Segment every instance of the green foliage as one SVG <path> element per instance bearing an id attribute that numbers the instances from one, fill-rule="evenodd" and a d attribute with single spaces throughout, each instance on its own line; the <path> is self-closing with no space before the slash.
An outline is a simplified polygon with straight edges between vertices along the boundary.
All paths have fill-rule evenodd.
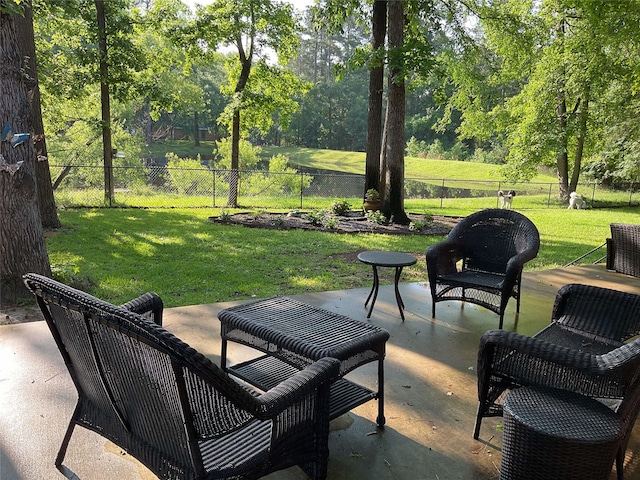
<path id="1" fill-rule="evenodd" d="M 350 203 L 345 200 L 339 200 L 332 203 L 330 207 L 331 212 L 336 215 L 341 216 L 346 216 L 350 212 L 352 207 Z"/>
<path id="2" fill-rule="evenodd" d="M 204 183 L 202 175 L 199 172 L 205 168 L 200 164 L 200 159 L 181 159 L 174 154 L 169 153 L 166 158 L 169 160 L 168 171 L 172 188 L 180 194 L 188 194 L 192 195 L 203 191 L 208 192 L 210 188 L 210 182 Z"/>
<path id="3" fill-rule="evenodd" d="M 387 219 L 382 212 L 378 211 L 374 211 L 368 210 L 370 211 L 365 212 L 365 216 L 369 222 L 382 225 L 387 223 Z"/>
<path id="4" fill-rule="evenodd" d="M 261 149 L 260 147 L 254 147 L 248 140 L 240 140 L 239 145 L 239 169 L 246 170 L 256 170 Z M 231 167 L 231 136 L 216 142 L 217 152 L 217 159 L 215 163 L 216 168 L 229 170 Z"/>
<path id="5" fill-rule="evenodd" d="M 406 145 L 405 152 L 407 156 L 418 158 L 422 158 L 426 157 L 427 149 L 428 148 L 426 143 L 424 140 L 418 141 L 413 135 L 409 140 Z"/>
<path id="6" fill-rule="evenodd" d="M 412 220 L 409 225 L 409 229 L 413 231 L 421 231 L 426 227 L 425 223 L 420 220 Z"/>
<path id="7" fill-rule="evenodd" d="M 373 188 L 369 188 L 365 193 L 365 198 L 368 200 L 375 201 L 380 199 L 380 195 L 378 191 Z"/>

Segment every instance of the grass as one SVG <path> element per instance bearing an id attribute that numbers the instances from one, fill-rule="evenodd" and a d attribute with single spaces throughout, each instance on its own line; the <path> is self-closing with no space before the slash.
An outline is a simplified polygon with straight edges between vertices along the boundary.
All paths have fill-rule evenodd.
<path id="1" fill-rule="evenodd" d="M 261 157 L 269 158 L 277 154 L 281 154 L 288 157 L 290 165 L 296 168 L 303 167 L 355 174 L 362 174 L 365 169 L 365 153 L 290 147 L 263 147 Z M 405 157 L 405 178 L 422 178 L 455 180 L 460 179 L 484 179 L 494 181 L 500 177 L 498 165 L 485 164 L 481 163 Z M 557 178 L 554 174 L 542 171 L 530 181 L 557 184 Z"/>
<path id="2" fill-rule="evenodd" d="M 277 154 L 281 154 L 289 158 L 290 165 L 295 168 L 303 167 L 355 174 L 362 174 L 365 169 L 365 153 L 323 149 L 317 149 L 293 147 L 262 147 L 261 158 L 268 159 Z M 455 180 L 460 179 L 485 179 L 495 181 L 499 176 L 499 166 L 495 165 L 472 162 L 462 162 L 458 161 L 405 157 L 405 178 L 423 178 Z M 147 155 L 154 157 L 164 157 L 168 151 L 183 156 L 210 155 L 215 147 L 215 142 L 200 141 L 200 146 L 196 147 L 192 141 L 181 140 L 177 141 L 167 140 L 151 144 L 148 148 Z M 541 170 L 539 174 L 530 181 L 535 182 L 557 184 L 557 178 L 554 173 Z"/>
<path id="3" fill-rule="evenodd" d="M 160 294 L 168 307 L 225 301 L 282 294 L 286 295 L 371 286 L 371 268 L 355 260 L 355 253 L 365 249 L 385 249 L 409 252 L 417 256 L 419 263 L 404 270 L 402 282 L 426 281 L 424 254 L 427 247 L 443 237 L 360 234 L 348 235 L 325 232 L 264 230 L 214 224 L 207 217 L 220 214 L 222 209 L 84 209 L 59 211 L 64 227 L 47 239 L 48 253 L 59 278 L 112 303 L 122 303 L 146 291 L 152 290 Z M 527 269 L 543 269 L 562 266 L 604 242 L 611 222 L 640 223 L 640 212 L 637 208 L 574 210 L 558 207 L 521 210 L 540 228 L 542 246 L 538 257 L 527 265 Z M 429 209 L 432 214 L 458 216 L 475 211 L 468 205 L 460 204 L 455 207 Z M 392 282 L 392 276 L 384 272 L 383 284 Z"/>

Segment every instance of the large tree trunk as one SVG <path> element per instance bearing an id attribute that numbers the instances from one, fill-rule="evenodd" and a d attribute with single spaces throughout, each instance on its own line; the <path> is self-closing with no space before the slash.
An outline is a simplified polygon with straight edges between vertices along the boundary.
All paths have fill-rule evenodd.
<path id="1" fill-rule="evenodd" d="M 377 57 L 374 64 L 370 69 L 369 76 L 369 103 L 367 125 L 367 134 L 365 180 L 365 192 L 372 188 L 380 191 L 380 166 L 382 126 L 382 117 L 384 74 L 384 66 L 381 56 L 377 56 L 384 47 L 384 41 L 386 34 L 386 23 L 387 1 L 375 0 L 373 5 L 372 24 L 372 35 L 371 40 L 373 55 Z"/>
<path id="2" fill-rule="evenodd" d="M 385 187 L 385 191 L 382 197 L 382 211 L 393 223 L 403 224 L 409 223 L 409 219 L 404 210 L 404 135 L 405 107 L 405 88 L 402 50 L 404 39 L 404 0 L 399 0 L 389 1 L 388 11 L 389 72 L 388 77 L 388 119 L 386 127 L 387 145 L 387 165 Z"/>
<path id="3" fill-rule="evenodd" d="M 581 102 L 578 123 L 578 132 L 577 143 L 575 152 L 573 169 L 569 186 L 569 191 L 571 192 L 576 191 L 580 174 L 584 148 L 587 132 L 587 122 L 589 113 L 590 91 L 590 86 L 587 84 L 583 101 Z"/>
<path id="4" fill-rule="evenodd" d="M 22 275 L 28 272 L 34 272 L 50 276 L 51 272 L 37 202 L 37 191 L 35 173 L 36 154 L 31 138 L 13 148 L 10 141 L 4 137 L 0 143 L 0 237 L 0 305 L 14 304 L 19 298 L 32 298 L 22 282 Z M 17 41 L 16 15 L 0 14 L 0 129 L 4 130 L 5 125 L 9 125 L 13 133 L 32 133 L 31 112 L 27 86 L 22 71 L 22 61 Z"/>
<path id="5" fill-rule="evenodd" d="M 52 187 L 42 115 L 37 69 L 33 22 L 33 14 L 31 0 L 22 3 L 24 7 L 24 16 L 16 16 L 15 20 L 18 36 L 19 47 L 26 69 L 26 73 L 35 83 L 30 90 L 33 133 L 36 135 L 35 146 L 38 160 L 35 165 L 37 188 L 37 196 L 42 225 L 46 228 L 59 228 L 61 224 L 58 216 Z"/>

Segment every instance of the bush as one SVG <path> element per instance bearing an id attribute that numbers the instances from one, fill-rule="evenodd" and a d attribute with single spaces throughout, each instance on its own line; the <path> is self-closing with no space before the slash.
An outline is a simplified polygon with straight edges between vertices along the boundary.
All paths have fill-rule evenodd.
<path id="1" fill-rule="evenodd" d="M 365 215 L 368 221 L 372 223 L 382 225 L 386 223 L 387 221 L 386 217 L 379 211 L 374 211 L 368 210 Z"/>
<path id="2" fill-rule="evenodd" d="M 340 216 L 346 216 L 351 210 L 351 204 L 345 200 L 339 200 L 332 203 L 330 209 L 333 214 Z"/>
<path id="3" fill-rule="evenodd" d="M 208 193 L 210 186 L 210 176 L 202 173 L 208 171 L 201 165 L 199 156 L 197 159 L 181 159 L 171 152 L 167 156 L 169 163 L 168 172 L 172 187 L 180 194 L 188 194 L 193 195 L 203 191 Z"/>

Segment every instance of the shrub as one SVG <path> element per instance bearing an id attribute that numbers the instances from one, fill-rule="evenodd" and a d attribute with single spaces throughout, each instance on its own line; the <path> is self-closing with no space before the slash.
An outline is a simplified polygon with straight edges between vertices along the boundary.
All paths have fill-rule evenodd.
<path id="1" fill-rule="evenodd" d="M 387 221 L 386 217 L 379 211 L 374 211 L 368 210 L 365 215 L 368 221 L 372 223 L 381 225 L 386 223 Z"/>
<path id="2" fill-rule="evenodd" d="M 332 203 L 330 209 L 333 214 L 340 216 L 346 216 L 350 212 L 351 208 L 351 204 L 345 200 L 339 200 Z"/>

